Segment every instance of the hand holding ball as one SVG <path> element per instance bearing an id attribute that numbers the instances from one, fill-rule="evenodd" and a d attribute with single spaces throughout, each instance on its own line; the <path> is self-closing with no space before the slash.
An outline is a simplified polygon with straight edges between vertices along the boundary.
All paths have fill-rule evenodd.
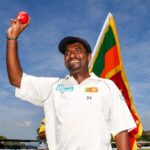
<path id="1" fill-rule="evenodd" d="M 24 11 L 20 11 L 17 16 L 17 19 L 18 17 L 21 24 L 26 24 L 28 22 L 29 18 L 29 17 L 28 13 Z"/>

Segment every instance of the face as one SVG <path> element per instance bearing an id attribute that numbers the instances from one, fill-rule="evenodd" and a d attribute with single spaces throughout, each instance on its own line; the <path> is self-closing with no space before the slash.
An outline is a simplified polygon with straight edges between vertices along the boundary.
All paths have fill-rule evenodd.
<path id="1" fill-rule="evenodd" d="M 83 44 L 78 42 L 77 43 L 69 44 L 66 46 L 66 50 L 64 56 L 65 64 L 71 75 L 79 73 L 87 73 L 88 71 L 88 64 L 91 58 L 91 54 L 87 53 L 87 52 Z"/>

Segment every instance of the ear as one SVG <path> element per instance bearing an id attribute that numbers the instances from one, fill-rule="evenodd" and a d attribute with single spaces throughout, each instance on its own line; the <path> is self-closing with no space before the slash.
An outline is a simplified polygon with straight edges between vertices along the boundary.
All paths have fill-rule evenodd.
<path id="1" fill-rule="evenodd" d="M 92 57 L 91 53 L 89 54 L 88 55 L 88 61 L 89 63 Z"/>

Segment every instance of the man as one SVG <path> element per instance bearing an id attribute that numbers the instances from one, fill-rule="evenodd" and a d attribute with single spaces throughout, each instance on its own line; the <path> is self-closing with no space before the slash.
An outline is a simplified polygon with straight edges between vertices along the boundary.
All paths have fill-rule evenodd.
<path id="1" fill-rule="evenodd" d="M 20 34 L 28 25 L 30 21 L 26 24 L 21 24 L 18 19 L 11 19 L 11 25 L 7 33 L 7 63 L 9 82 L 16 87 L 16 96 L 22 99 L 37 105 L 41 105 L 44 107 L 46 122 L 46 134 L 48 145 L 50 150 L 111 150 L 110 138 L 112 134 L 116 142 L 118 150 L 130 150 L 128 131 L 132 129 L 136 126 L 133 120 L 125 102 L 120 92 L 113 82 L 109 80 L 96 77 L 93 73 L 89 73 L 88 64 L 91 58 L 91 48 L 87 41 L 78 37 L 67 37 L 62 40 L 59 45 L 59 50 L 64 56 L 65 65 L 70 74 L 63 79 L 52 77 L 48 78 L 31 76 L 26 74 L 22 71 L 18 56 L 18 50 L 17 39 Z"/>

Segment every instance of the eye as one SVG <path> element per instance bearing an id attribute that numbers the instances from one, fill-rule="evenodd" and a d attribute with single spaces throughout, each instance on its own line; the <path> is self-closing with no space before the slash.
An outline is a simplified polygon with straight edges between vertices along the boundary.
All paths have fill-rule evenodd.
<path id="1" fill-rule="evenodd" d="M 69 51 L 67 49 L 64 54 L 65 55 L 69 55 Z"/>
<path id="2" fill-rule="evenodd" d="M 79 47 L 78 46 L 75 50 L 77 51 L 75 52 L 81 52 L 81 48 Z"/>

